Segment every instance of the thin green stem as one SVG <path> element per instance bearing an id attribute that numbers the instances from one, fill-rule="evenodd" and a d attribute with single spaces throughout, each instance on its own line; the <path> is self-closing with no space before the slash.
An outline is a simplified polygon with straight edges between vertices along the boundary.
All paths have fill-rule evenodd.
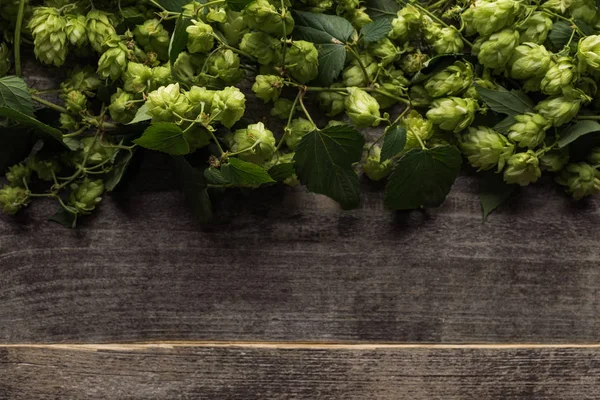
<path id="1" fill-rule="evenodd" d="M 420 135 L 416 132 L 415 131 L 415 136 L 419 142 L 419 143 L 424 151 L 425 149 L 426 151 L 426 147 L 424 143 L 420 137 Z"/>
<path id="2" fill-rule="evenodd" d="M 565 17 L 557 13 L 547 10 L 543 10 L 541 11 L 549 15 L 565 21 L 570 23 L 581 36 L 586 36 L 580 29 L 576 24 L 574 20 L 570 18 Z"/>
<path id="3" fill-rule="evenodd" d="M 299 91 L 297 95 L 292 104 L 292 106 L 289 114 L 288 117 L 287 123 L 282 136 L 279 142 L 276 147 L 276 151 L 279 150 L 283 143 L 285 138 L 286 137 L 288 133 L 288 129 L 291 124 L 291 123 L 296 107 L 301 95 L 302 95 L 302 91 Z"/>
<path id="4" fill-rule="evenodd" d="M 256 147 L 261 144 L 261 140 L 259 139 L 249 147 L 246 148 L 236 152 L 228 152 L 227 155 L 228 157 L 238 155 L 245 152 L 253 150 Z"/>
<path id="5" fill-rule="evenodd" d="M 221 47 L 228 49 L 245 57 L 249 59 L 254 61 L 255 59 L 253 56 L 237 48 L 231 46 L 224 42 L 218 35 L 214 34 L 213 33 L 213 37 L 219 42 Z"/>
<path id="6" fill-rule="evenodd" d="M 68 113 L 68 112 L 65 108 L 43 99 L 37 96 L 33 95 L 32 94 L 32 99 L 37 102 L 44 105 L 49 108 L 61 113 Z"/>
<path id="7" fill-rule="evenodd" d="M 303 93 L 298 97 L 299 103 L 305 115 L 310 122 L 316 127 L 316 125 L 305 106 L 303 101 L 303 97 L 304 93 Z"/>
<path id="8" fill-rule="evenodd" d="M 370 85 L 371 81 L 365 66 L 364 65 L 358 54 L 352 47 L 352 46 L 347 45 L 346 48 L 354 57 L 356 60 L 363 73 L 366 83 Z"/>
<path id="9" fill-rule="evenodd" d="M 212 138 L 217 146 L 220 152 L 221 156 L 222 157 L 225 153 L 219 141 L 212 131 L 211 129 L 207 129 Z"/>
<path id="10" fill-rule="evenodd" d="M 386 91 L 381 89 L 370 88 L 366 88 L 362 90 L 375 92 L 377 93 L 403 103 L 407 105 L 408 106 L 412 105 L 411 104 L 410 100 L 394 95 Z"/>
<path id="11" fill-rule="evenodd" d="M 22 72 L 21 65 L 21 61 L 20 46 L 22 25 L 24 14 L 25 0 L 20 0 L 15 28 L 14 37 L 14 46 L 15 68 L 15 72 L 17 76 L 21 76 Z"/>
<path id="12" fill-rule="evenodd" d="M 578 118 L 576 119 L 585 120 L 600 120 L 600 115 L 581 115 L 576 117 Z"/>
<path id="13" fill-rule="evenodd" d="M 72 137 L 77 136 L 81 134 L 87 130 L 88 128 L 88 126 L 84 126 L 78 130 L 68 134 L 64 134 L 63 137 Z"/>
<path id="14" fill-rule="evenodd" d="M 287 9 L 285 6 L 285 0 L 281 0 L 281 11 L 283 35 L 282 37 L 286 42 L 287 40 L 287 34 L 285 18 Z M 287 47 L 285 43 L 284 43 L 282 51 L 282 58 L 281 65 L 283 69 L 285 66 L 286 51 Z"/>
<path id="15" fill-rule="evenodd" d="M 416 2 L 410 2 L 412 3 L 405 2 L 406 4 L 410 4 L 424 13 L 437 22 L 443 26 L 447 28 L 451 28 L 456 29 L 456 28 L 446 23 L 434 14 L 427 9 L 423 7 Z M 459 30 L 456 30 L 459 35 L 460 35 L 461 39 L 471 47 L 473 47 L 473 43 L 465 38 Z"/>

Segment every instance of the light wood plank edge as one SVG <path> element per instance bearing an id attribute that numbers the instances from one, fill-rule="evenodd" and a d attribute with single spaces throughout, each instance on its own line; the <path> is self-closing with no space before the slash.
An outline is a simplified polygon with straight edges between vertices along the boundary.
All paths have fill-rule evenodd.
<path id="1" fill-rule="evenodd" d="M 514 344 L 506 343 L 441 344 L 411 343 L 400 344 L 390 343 L 339 343 L 317 342 L 247 342 L 241 341 L 237 342 L 223 341 L 186 341 L 182 342 L 176 341 L 170 342 L 165 341 L 161 342 L 120 343 L 82 344 L 1 344 L 0 348 L 46 349 L 90 351 L 104 351 L 108 350 L 121 351 L 131 351 L 158 348 L 166 349 L 191 347 L 206 348 L 234 348 L 267 349 L 347 350 L 365 351 L 378 350 L 436 349 L 489 349 L 493 350 L 518 349 L 600 349 L 600 343 L 576 343 L 572 344 L 566 343 L 555 344 L 551 343 L 518 343 Z"/>

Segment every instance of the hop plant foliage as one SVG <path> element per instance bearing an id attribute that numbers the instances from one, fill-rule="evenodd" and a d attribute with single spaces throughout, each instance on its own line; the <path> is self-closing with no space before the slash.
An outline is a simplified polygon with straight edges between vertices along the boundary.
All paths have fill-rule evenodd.
<path id="1" fill-rule="evenodd" d="M 53 145 L 27 152 L 16 165 L 4 165 L 7 183 L 0 191 L 0 208 L 9 215 L 20 211 L 39 195 L 58 199 L 62 215 L 54 218 L 73 226 L 79 217 L 93 212 L 121 181 L 132 158 L 143 151 L 158 151 L 174 157 L 186 191 L 202 221 L 211 215 L 210 194 L 235 187 L 252 188 L 275 184 L 304 185 L 311 191 L 332 197 L 346 209 L 360 205 L 360 178 L 386 182 L 385 205 L 401 209 L 441 205 L 458 173 L 461 159 L 476 170 L 497 174 L 507 188 L 532 184 L 544 174 L 551 175 L 576 200 L 600 192 L 600 153 L 598 113 L 600 109 L 600 13 L 592 0 L 478 0 L 470 2 L 427 0 L 410 4 L 387 0 L 366 3 L 356 0 L 307 0 L 299 1 L 241 0 L 193 1 L 166 11 L 156 3 L 104 1 L 96 3 L 47 1 L 43 4 L 25 2 L 22 13 L 15 1 L 0 6 L 0 107 L 10 118 L 0 119 L 0 129 L 24 125 Z M 17 77 L 26 55 L 31 53 L 50 75 L 64 77 L 50 98 Z M 40 106 L 56 112 L 54 121 L 47 125 L 36 117 Z M 262 107 L 269 112 L 265 119 L 256 111 Z"/>

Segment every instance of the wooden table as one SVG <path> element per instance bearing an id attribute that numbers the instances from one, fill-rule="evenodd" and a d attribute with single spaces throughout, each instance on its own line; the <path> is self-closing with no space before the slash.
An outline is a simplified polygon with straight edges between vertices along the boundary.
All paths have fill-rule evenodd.
<path id="1" fill-rule="evenodd" d="M 244 195 L 228 194 L 218 208 L 219 222 L 203 228 L 183 206 L 182 194 L 172 189 L 172 171 L 145 166 L 127 192 L 104 200 L 98 213 L 73 231 L 44 220 L 55 209 L 54 203 L 36 203 L 20 218 L 0 216 L 0 399 L 340 399 L 347 400 L 386 399 L 428 400 L 437 399 L 600 399 L 600 249 L 598 242 L 600 227 L 599 200 L 572 203 L 551 182 L 527 188 L 482 224 L 475 180 L 461 176 L 445 204 L 440 209 L 395 213 L 384 209 L 381 192 L 366 186 L 361 210 L 341 211 L 329 200 L 298 189 L 273 188 Z"/>

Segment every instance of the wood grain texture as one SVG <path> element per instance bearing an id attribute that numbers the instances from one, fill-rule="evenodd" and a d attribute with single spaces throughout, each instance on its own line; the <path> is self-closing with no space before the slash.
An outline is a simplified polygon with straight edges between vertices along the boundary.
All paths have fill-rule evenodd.
<path id="1" fill-rule="evenodd" d="M 182 196 L 171 188 L 171 172 L 143 166 L 131 192 L 102 202 L 99 213 L 73 232 L 44 220 L 54 209 L 54 203 L 35 203 L 26 214 L 16 219 L 0 216 L 0 343 L 104 343 L 164 340 L 243 340 L 470 343 L 485 342 L 531 342 L 580 343 L 600 341 L 600 248 L 597 244 L 600 225 L 597 199 L 575 204 L 562 195 L 552 184 L 531 186 L 482 225 L 475 181 L 468 177 L 460 177 L 445 205 L 436 210 L 394 213 L 384 209 L 381 191 L 365 186 L 361 209 L 343 212 L 333 202 L 300 189 L 273 188 L 255 192 L 246 197 L 231 193 L 223 198 L 217 211 L 220 221 L 202 228 L 183 206 Z"/>
<path id="2" fill-rule="evenodd" d="M 0 348 L 0 399 L 20 400 L 41 399 L 170 399 L 269 400 L 274 399 L 415 400 L 457 399 L 463 400 L 498 399 L 572 400 L 598 399 L 600 395 L 600 355 L 597 350 L 577 349 L 403 349 L 390 350 L 209 348 L 179 347 L 120 350 L 99 350 L 20 348 Z"/>

